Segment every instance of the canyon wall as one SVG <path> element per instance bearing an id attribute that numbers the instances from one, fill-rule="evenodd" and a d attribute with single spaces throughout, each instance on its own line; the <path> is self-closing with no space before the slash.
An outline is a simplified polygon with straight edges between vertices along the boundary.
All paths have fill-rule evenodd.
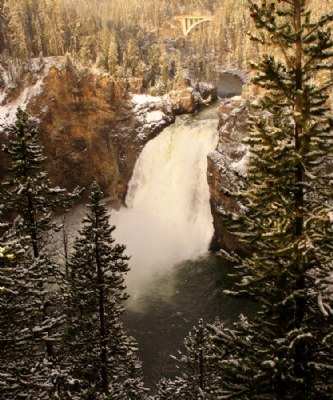
<path id="1" fill-rule="evenodd" d="M 2 129 L 6 124 L 14 122 L 16 109 L 19 105 L 35 118 L 39 126 L 41 143 L 44 147 L 47 158 L 46 168 L 53 185 L 58 185 L 71 190 L 77 185 L 88 187 L 95 180 L 99 183 L 106 196 L 117 206 L 124 202 L 128 184 L 137 158 L 146 142 L 175 120 L 175 114 L 194 112 L 203 102 L 213 100 L 217 93 L 212 86 L 198 85 L 195 89 L 186 85 L 162 97 L 158 97 L 141 94 L 143 82 L 138 79 L 115 81 L 110 75 L 86 69 L 77 68 L 71 64 L 65 65 L 64 60 L 49 60 L 23 73 L 19 82 L 15 85 L 9 85 L 0 96 L 0 112 Z M 0 165 L 2 169 L 0 179 L 4 177 L 7 162 L 0 154 Z M 1 130 L 1 142 L 7 142 L 6 134 Z"/>
<path id="2" fill-rule="evenodd" d="M 63 60 L 46 60 L 46 63 L 25 72 L 17 85 L 8 86 L 6 92 L 2 93 L 0 109 L 1 125 L 0 134 L 2 143 L 8 140 L 4 127 L 14 121 L 16 109 L 19 105 L 35 118 L 40 130 L 40 140 L 45 149 L 47 160 L 46 169 L 53 184 L 72 190 L 77 185 L 88 187 L 95 179 L 99 184 L 113 206 L 118 207 L 124 203 L 128 185 L 137 158 L 145 144 L 165 127 L 174 122 L 176 114 L 195 112 L 202 104 L 216 99 L 216 91 L 214 87 L 198 83 L 194 88 L 188 85 L 160 97 L 142 94 L 142 83 L 139 79 L 116 81 L 109 75 L 86 69 L 79 69 L 70 64 L 65 66 Z M 219 214 L 219 210 L 242 212 L 241 206 L 228 192 L 233 190 L 239 180 L 246 175 L 247 150 L 241 141 L 246 132 L 246 122 L 248 102 L 240 98 L 236 97 L 229 100 L 224 100 L 219 108 L 219 143 L 215 151 L 208 156 L 208 182 L 210 187 L 211 205 L 214 221 L 215 234 L 211 246 L 213 250 L 221 248 L 236 249 L 240 247 L 228 233 Z M 4 178 L 7 165 L 4 156 L 0 154 L 0 180 Z"/>
<path id="3" fill-rule="evenodd" d="M 211 245 L 212 250 L 224 249 L 245 251 L 246 249 L 229 234 L 221 215 L 220 211 L 232 212 L 239 214 L 244 211 L 242 205 L 231 193 L 235 190 L 240 180 L 246 177 L 246 172 L 249 156 L 247 147 L 241 142 L 247 131 L 246 119 L 248 114 L 249 102 L 239 97 L 235 97 L 228 100 L 224 100 L 219 108 L 219 142 L 215 151 L 209 154 L 208 159 L 208 181 L 210 189 L 211 199 L 211 206 L 213 217 L 215 233 Z"/>

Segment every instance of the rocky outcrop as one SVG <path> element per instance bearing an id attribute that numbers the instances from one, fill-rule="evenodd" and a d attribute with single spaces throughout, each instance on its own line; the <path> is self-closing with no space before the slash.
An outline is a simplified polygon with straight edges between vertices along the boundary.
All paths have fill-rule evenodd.
<path id="1" fill-rule="evenodd" d="M 100 72 L 77 68 L 70 64 L 64 65 L 64 60 L 46 60 L 46 64 L 39 64 L 23 74 L 19 83 L 14 87 L 7 86 L 6 92 L 0 93 L 0 124 L 11 123 L 14 119 L 17 106 L 21 106 L 37 119 L 40 127 L 40 139 L 48 159 L 46 167 L 53 184 L 65 187 L 70 190 L 77 185 L 87 187 L 95 180 L 100 184 L 106 196 L 117 206 L 124 202 L 128 184 L 137 158 L 145 144 L 166 126 L 173 122 L 176 114 L 196 111 L 199 106 L 214 98 L 214 89 L 209 94 L 206 86 L 201 94 L 199 89 L 184 87 L 163 97 L 157 97 L 141 94 L 130 94 L 134 87 L 140 92 L 140 83 L 126 80 L 116 81 L 109 75 Z M 3 160 L 0 155 L 0 165 L 5 165 Z M 6 139 L 2 132 L 2 141 Z"/>
<path id="2" fill-rule="evenodd" d="M 228 232 L 218 210 L 223 210 L 238 213 L 242 213 L 242 205 L 230 194 L 237 186 L 238 181 L 246 176 L 246 171 L 248 160 L 248 154 L 247 147 L 241 143 L 247 132 L 247 126 L 246 122 L 249 104 L 246 100 L 236 97 L 222 103 L 219 109 L 219 140 L 218 145 L 215 151 L 209 154 L 208 161 L 208 180 L 211 196 L 211 206 L 213 215 L 215 232 L 211 247 L 212 251 L 222 248 L 230 250 L 245 250 Z"/>

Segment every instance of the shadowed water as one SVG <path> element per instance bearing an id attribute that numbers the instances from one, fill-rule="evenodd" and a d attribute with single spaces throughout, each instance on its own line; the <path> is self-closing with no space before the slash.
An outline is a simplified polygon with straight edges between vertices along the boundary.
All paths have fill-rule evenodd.
<path id="1" fill-rule="evenodd" d="M 185 261 L 177 265 L 168 273 L 152 282 L 146 293 L 142 293 L 136 300 L 136 307 L 132 307 L 124 314 L 124 324 L 128 333 L 135 337 L 138 342 L 141 359 L 143 363 L 143 368 L 146 385 L 154 390 L 155 385 L 161 376 L 174 377 L 177 372 L 175 361 L 169 355 L 176 354 L 178 349 L 183 349 L 183 339 L 195 324 L 196 326 L 200 317 L 206 322 L 212 322 L 217 316 L 227 326 L 237 319 L 237 316 L 241 313 L 248 315 L 252 312 L 254 305 L 248 300 L 223 295 L 223 290 L 232 288 L 232 279 L 226 275 L 232 271 L 231 265 L 225 262 L 220 256 L 208 253 L 194 260 Z"/>

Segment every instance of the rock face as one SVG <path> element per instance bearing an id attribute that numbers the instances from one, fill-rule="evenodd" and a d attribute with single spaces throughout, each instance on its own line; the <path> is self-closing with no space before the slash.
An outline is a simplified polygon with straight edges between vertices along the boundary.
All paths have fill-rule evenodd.
<path id="1" fill-rule="evenodd" d="M 95 180 L 99 183 L 106 196 L 117 206 L 124 202 L 128 184 L 137 158 L 145 144 L 166 126 L 173 122 L 176 114 L 195 111 L 209 96 L 212 100 L 216 94 L 213 89 L 208 93 L 207 86 L 201 96 L 200 90 L 185 87 L 164 97 L 156 97 L 140 94 L 133 95 L 128 91 L 133 89 L 133 83 L 125 80 L 116 82 L 108 75 L 84 69 L 80 70 L 70 65 L 65 66 L 58 63 L 57 66 L 47 65 L 39 66 L 38 70 L 31 70 L 25 73 L 17 87 L 0 94 L 0 115 L 2 124 L 13 121 L 17 106 L 24 108 L 39 121 L 40 139 L 48 159 L 46 167 L 53 185 L 58 185 L 71 190 L 77 185 L 88 187 Z M 5 161 L 0 154 L 0 165 L 5 168 Z M 1 141 L 7 141 L 3 132 Z M 28 86 L 22 82 L 28 82 Z"/>
<path id="2" fill-rule="evenodd" d="M 242 142 L 247 130 L 246 122 L 249 104 L 246 100 L 237 97 L 223 102 L 219 109 L 219 142 L 215 151 L 209 154 L 208 161 L 208 182 L 210 187 L 211 199 L 211 206 L 213 215 L 215 232 L 211 245 L 211 249 L 216 250 L 222 248 L 230 250 L 245 250 L 228 232 L 219 214 L 219 210 L 223 210 L 238 213 L 242 213 L 242 205 L 235 200 L 229 193 L 233 191 L 240 179 L 246 176 L 246 172 L 248 160 L 248 151 L 246 146 Z"/>

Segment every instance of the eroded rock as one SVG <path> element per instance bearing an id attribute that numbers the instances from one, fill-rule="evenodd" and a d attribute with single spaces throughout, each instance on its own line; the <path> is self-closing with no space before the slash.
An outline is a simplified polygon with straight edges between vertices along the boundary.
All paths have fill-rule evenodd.
<path id="1" fill-rule="evenodd" d="M 211 250 L 217 250 L 221 248 L 231 250 L 244 250 L 243 246 L 241 245 L 228 233 L 218 210 L 222 210 L 238 214 L 243 212 L 243 206 L 230 193 L 237 188 L 237 183 L 246 176 L 248 160 L 248 148 L 241 142 L 247 133 L 247 118 L 249 106 L 248 101 L 238 97 L 231 98 L 233 99 L 223 101 L 219 109 L 219 140 L 218 145 L 215 151 L 209 154 L 208 159 L 208 180 L 211 196 L 211 205 L 214 223 L 215 233 L 211 245 Z"/>

